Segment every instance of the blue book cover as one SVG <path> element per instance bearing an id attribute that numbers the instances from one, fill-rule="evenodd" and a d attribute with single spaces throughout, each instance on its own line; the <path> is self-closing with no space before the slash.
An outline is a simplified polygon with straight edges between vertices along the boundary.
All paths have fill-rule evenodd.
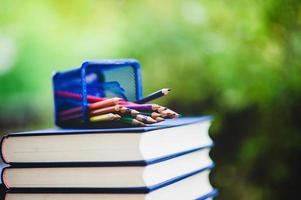
<path id="1" fill-rule="evenodd" d="M 175 119 L 170 119 L 160 123 L 147 126 L 148 127 L 137 127 L 115 128 L 91 129 L 49 129 L 33 131 L 26 132 L 12 133 L 7 135 L 2 138 L 1 147 L 5 138 L 16 137 L 24 137 L 58 135 L 66 135 L 89 134 L 128 133 L 146 134 L 147 133 L 156 130 L 163 129 L 180 126 L 188 125 L 196 123 L 208 122 L 212 121 L 212 117 L 208 116 L 204 116 L 202 117 L 183 117 Z M 189 149 L 185 149 L 185 151 L 181 151 L 170 154 L 168 154 L 150 159 L 140 160 L 114 161 L 86 162 L 34 162 L 27 163 L 19 162 L 6 162 L 9 164 L 14 165 L 14 167 L 41 167 L 45 166 L 50 167 L 78 166 L 144 166 L 167 160 L 179 156 L 206 148 L 210 148 L 214 145 L 212 143 L 200 146 Z M 6 161 L 4 158 L 3 151 L 1 151 L 1 155 L 4 161 Z"/>
<path id="2" fill-rule="evenodd" d="M 207 194 L 200 197 L 195 200 L 207 200 L 209 198 L 213 198 L 217 196 L 218 195 L 218 191 L 219 190 L 215 189 L 214 190 L 208 193 Z"/>
<path id="3" fill-rule="evenodd" d="M 211 121 L 214 119 L 210 116 L 203 116 L 201 117 L 183 117 L 172 119 L 168 119 L 162 122 L 154 124 L 151 124 L 145 127 L 124 127 L 112 128 L 80 129 L 67 129 L 69 128 L 61 129 L 60 128 L 54 129 L 49 129 L 33 131 L 24 132 L 12 133 L 5 136 L 3 137 L 10 137 L 27 136 L 46 135 L 67 134 L 74 134 L 93 133 L 97 134 L 106 133 L 140 133 L 147 132 L 155 130 L 168 128 L 187 125 L 202 122 Z"/>

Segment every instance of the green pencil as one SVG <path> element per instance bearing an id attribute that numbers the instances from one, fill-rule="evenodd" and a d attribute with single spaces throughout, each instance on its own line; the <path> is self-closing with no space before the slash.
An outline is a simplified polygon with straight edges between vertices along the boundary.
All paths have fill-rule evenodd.
<path id="1" fill-rule="evenodd" d="M 118 120 L 120 121 L 128 124 L 141 126 L 145 126 L 147 125 L 137 120 L 132 118 L 123 117 Z"/>

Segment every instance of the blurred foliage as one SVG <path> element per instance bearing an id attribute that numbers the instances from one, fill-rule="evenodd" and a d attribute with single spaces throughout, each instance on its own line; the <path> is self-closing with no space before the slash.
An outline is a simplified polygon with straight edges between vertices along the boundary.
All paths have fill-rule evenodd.
<path id="1" fill-rule="evenodd" d="M 221 1 L 198 0 L 134 1 L 99 1 L 93 0 L 83 1 L 51 0 L 47 1 L 31 0 L 26 1 L 10 0 L 0 0 L 0 126 L 3 131 L 53 126 L 52 111 L 51 75 L 54 70 L 63 70 L 78 66 L 85 60 L 91 60 L 107 58 L 137 58 L 142 65 L 144 90 L 146 94 L 162 87 L 171 87 L 173 90 L 170 96 L 159 101 L 187 115 L 213 114 L 216 118 L 211 134 L 216 143 L 212 156 L 217 165 L 211 176 L 213 185 L 221 191 L 218 199 L 286 199 L 294 197 L 298 193 L 297 184 L 300 178 L 301 75 L 301 3 L 297 0 L 284 0 L 249 1 L 243 0 Z"/>

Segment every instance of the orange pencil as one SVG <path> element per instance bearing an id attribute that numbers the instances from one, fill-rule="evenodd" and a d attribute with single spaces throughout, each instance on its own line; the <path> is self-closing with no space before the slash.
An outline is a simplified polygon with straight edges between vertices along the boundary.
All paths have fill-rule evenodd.
<path id="1" fill-rule="evenodd" d="M 114 97 L 116 98 L 107 99 L 88 105 L 88 109 L 91 110 L 115 105 L 120 102 L 121 98 Z M 58 114 L 61 116 L 66 116 L 74 114 L 82 113 L 82 106 L 79 106 L 77 107 L 62 111 Z"/>
<path id="2" fill-rule="evenodd" d="M 123 107 L 119 105 L 114 105 L 116 106 L 112 106 L 98 109 L 90 111 L 90 114 L 93 115 L 97 115 L 109 113 L 114 113 L 120 111 L 120 109 Z"/>
<path id="3" fill-rule="evenodd" d="M 93 110 L 106 107 L 113 106 L 119 103 L 122 99 L 117 97 L 115 97 L 110 99 L 106 99 L 102 101 L 101 101 L 91 104 L 88 106 L 89 110 Z"/>

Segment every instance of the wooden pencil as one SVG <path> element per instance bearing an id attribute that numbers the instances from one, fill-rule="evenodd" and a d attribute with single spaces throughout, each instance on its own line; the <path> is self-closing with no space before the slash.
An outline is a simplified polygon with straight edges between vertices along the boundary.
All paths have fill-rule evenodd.
<path id="1" fill-rule="evenodd" d="M 122 117 L 120 115 L 111 113 L 109 113 L 107 114 L 100 115 L 94 116 L 89 118 L 90 122 L 96 122 L 111 121 L 118 120 Z"/>
<path id="2" fill-rule="evenodd" d="M 77 100 L 81 100 L 83 99 L 81 94 L 69 92 L 63 91 L 56 91 L 55 94 L 56 95 L 60 97 L 62 97 Z M 94 103 L 108 99 L 107 97 L 99 97 L 91 95 L 87 95 L 87 101 L 90 103 Z M 136 103 L 132 102 L 130 102 L 122 100 L 122 101 L 119 102 L 120 105 L 136 105 Z"/>
<path id="3" fill-rule="evenodd" d="M 160 109 L 161 106 L 160 106 L 156 104 L 142 104 L 138 105 L 128 105 L 125 107 L 133 109 L 140 111 L 155 111 L 159 109 Z"/>
<path id="4" fill-rule="evenodd" d="M 111 106 L 107 107 L 94 110 L 92 110 L 88 113 L 91 115 L 97 115 L 109 113 L 115 113 L 119 111 L 121 111 L 119 110 L 123 107 L 120 105 L 113 105 L 115 106 Z"/>
<path id="5" fill-rule="evenodd" d="M 167 109 L 159 112 L 163 117 L 167 117 L 174 118 L 181 116 L 180 115 L 174 111 L 170 110 L 171 109 Z"/>
<path id="6" fill-rule="evenodd" d="M 77 100 L 82 100 L 82 95 L 77 93 L 62 91 L 57 91 L 54 93 L 58 96 L 62 97 L 69 98 Z M 90 95 L 87 95 L 87 101 L 91 103 L 93 103 L 107 99 L 107 98 L 102 97 L 98 97 Z"/>
<path id="7" fill-rule="evenodd" d="M 99 109 L 102 108 L 116 105 L 121 99 L 116 97 L 115 98 L 107 99 L 94 103 L 88 105 L 88 109 L 91 110 Z M 82 110 L 82 106 L 78 106 L 78 107 L 73 108 L 62 111 L 58 114 L 61 116 L 64 116 L 74 114 L 82 113 L 83 109 Z"/>
<path id="8" fill-rule="evenodd" d="M 121 122 L 137 126 L 146 126 L 146 124 L 144 124 L 144 123 L 132 118 L 123 117 L 119 119 L 120 122 L 121 120 Z"/>
<path id="9" fill-rule="evenodd" d="M 139 112 L 133 109 L 130 109 L 120 105 L 114 105 L 116 106 L 112 106 L 103 108 L 90 111 L 90 115 L 96 115 L 109 113 L 113 112 L 111 113 L 119 113 L 123 115 L 129 115 L 133 116 L 139 114 Z"/>
<path id="10" fill-rule="evenodd" d="M 136 119 L 141 122 L 146 123 L 154 123 L 158 122 L 154 119 L 148 116 L 143 115 L 139 114 L 135 116 L 135 120 Z"/>
<path id="11" fill-rule="evenodd" d="M 113 97 L 115 98 L 105 99 L 105 100 L 94 103 L 93 103 L 88 106 L 89 110 L 93 110 L 106 107 L 113 106 L 119 103 L 122 99 L 117 97 Z"/>
<path id="12" fill-rule="evenodd" d="M 169 93 L 170 89 L 169 88 L 165 88 L 163 89 L 162 89 L 153 93 L 152 93 L 145 97 L 135 102 L 135 103 L 142 104 L 146 103 L 161 97 L 164 96 L 165 96 Z"/>
<path id="13" fill-rule="evenodd" d="M 123 108 L 122 106 L 119 112 L 124 115 L 127 115 L 134 116 L 140 113 L 136 110 L 128 108 L 123 106 Z"/>
<path id="14" fill-rule="evenodd" d="M 79 119 L 83 117 L 83 114 L 81 113 L 77 114 L 73 114 L 64 116 L 59 116 L 59 120 L 62 121 L 66 121 L 75 120 Z"/>
<path id="15" fill-rule="evenodd" d="M 158 122 L 166 121 L 165 120 L 165 119 L 161 117 L 157 117 L 154 119 Z"/>

